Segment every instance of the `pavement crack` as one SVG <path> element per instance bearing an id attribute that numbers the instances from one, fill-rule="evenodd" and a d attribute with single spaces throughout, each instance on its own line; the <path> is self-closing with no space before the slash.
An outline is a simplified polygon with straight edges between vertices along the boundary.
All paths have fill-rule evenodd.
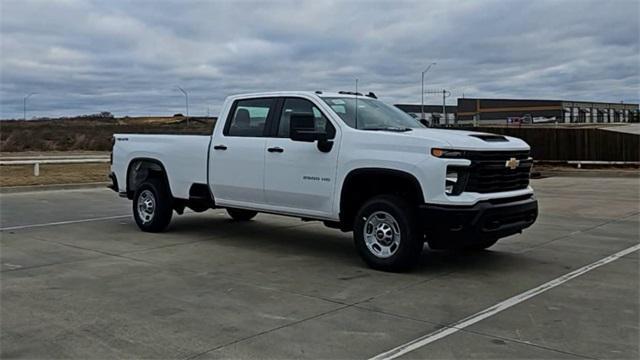
<path id="1" fill-rule="evenodd" d="M 285 328 L 318 318 L 322 317 L 329 314 L 346 309 L 351 308 L 373 312 L 377 312 L 391 316 L 403 317 L 393 314 L 386 314 L 379 311 L 358 306 L 363 303 L 371 300 L 379 296 L 404 289 L 434 280 L 437 278 L 451 274 L 448 272 L 435 277 L 415 282 L 411 284 L 390 290 L 359 301 L 354 302 L 350 304 L 345 304 L 337 308 L 299 320 L 267 330 L 239 339 L 215 347 L 187 358 L 184 360 L 189 360 L 197 358 L 205 354 L 239 343 Z M 432 324 L 434 324 L 426 321 L 416 319 L 406 318 L 404 319 L 417 321 Z M 318 298 L 319 299 L 339 304 L 344 304 L 333 300 Z M 305 295 L 310 297 L 317 298 L 313 296 Z M 280 289 L 276 289 L 274 290 L 283 291 Z"/>
<path id="2" fill-rule="evenodd" d="M 285 328 L 305 322 L 311 320 L 336 312 L 354 306 L 352 305 L 346 305 L 327 311 L 302 319 L 285 324 L 269 329 L 268 329 L 246 337 L 228 342 L 224 344 L 216 346 L 204 351 L 194 355 L 184 358 L 184 360 L 190 360 L 195 359 L 201 356 L 214 351 L 239 343 L 276 331 Z"/>
<path id="3" fill-rule="evenodd" d="M 28 270 L 42 268 L 51 266 L 71 264 L 85 261 L 94 260 L 100 258 L 100 256 L 96 256 L 94 257 L 90 257 L 86 258 L 67 261 L 58 262 L 43 264 L 36 265 L 25 267 L 15 268 L 3 270 L 0 271 L 0 273 L 8 273 Z"/>
<path id="4" fill-rule="evenodd" d="M 569 351 L 559 349 L 531 342 L 509 337 L 499 336 L 495 335 L 468 329 L 464 328 L 465 329 L 459 329 L 459 331 L 473 334 L 485 337 L 494 339 L 498 339 L 509 342 L 517 343 L 522 345 L 534 347 L 545 350 L 564 354 L 586 359 L 591 359 L 595 360 L 599 358 L 597 358 Z"/>
<path id="5" fill-rule="evenodd" d="M 155 250 L 181 246 L 184 245 L 188 245 L 208 241 L 224 239 L 229 239 L 239 236 L 236 234 L 229 234 L 231 235 L 214 236 L 192 241 L 186 242 L 181 242 L 154 247 L 136 250 L 121 253 L 121 255 L 128 255 L 133 254 L 142 253 Z M 307 223 L 303 224 L 299 224 L 274 227 L 273 229 L 284 229 L 300 227 L 310 225 Z M 248 235 L 258 233 L 260 232 L 252 232 Z M 259 233 L 264 234 L 264 231 Z"/>
<path id="6" fill-rule="evenodd" d="M 517 253 L 523 254 L 528 252 L 545 246 L 559 240 L 572 237 L 576 235 L 586 233 L 593 230 L 598 228 L 609 224 L 623 221 L 634 216 L 637 216 L 640 212 L 633 212 L 626 215 L 619 219 L 612 219 L 593 226 L 585 229 L 574 231 L 566 235 L 559 236 L 548 241 L 537 244 L 526 248 Z"/>
<path id="7" fill-rule="evenodd" d="M 468 333 L 489 338 L 502 340 L 538 348 L 559 353 L 566 354 L 587 359 L 598 359 L 586 355 L 563 350 L 535 343 L 514 338 L 495 335 L 465 328 L 459 328 L 450 324 L 446 324 L 438 322 L 434 322 L 422 319 L 407 316 L 390 312 L 360 306 L 357 304 L 353 306 L 362 310 L 381 314 L 405 320 L 414 321 L 435 326 L 439 329 L 446 328 L 452 328 L 462 332 Z"/>

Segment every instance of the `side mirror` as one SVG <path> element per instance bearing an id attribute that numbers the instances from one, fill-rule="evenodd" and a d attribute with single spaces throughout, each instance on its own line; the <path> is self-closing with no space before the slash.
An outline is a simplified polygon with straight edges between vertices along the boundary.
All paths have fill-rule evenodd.
<path id="1" fill-rule="evenodd" d="M 310 142 L 326 140 L 327 136 L 326 132 L 318 132 L 315 128 L 315 116 L 310 113 L 293 113 L 290 117 L 290 136 L 291 140 L 295 141 Z"/>
<path id="2" fill-rule="evenodd" d="M 425 119 L 420 119 L 419 122 L 426 127 L 429 127 L 429 124 L 427 120 Z"/>

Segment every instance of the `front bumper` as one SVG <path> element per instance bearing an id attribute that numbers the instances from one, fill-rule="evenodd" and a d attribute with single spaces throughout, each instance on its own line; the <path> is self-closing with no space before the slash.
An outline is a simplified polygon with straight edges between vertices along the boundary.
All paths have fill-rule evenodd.
<path id="1" fill-rule="evenodd" d="M 420 206 L 420 216 L 427 239 L 439 243 L 462 242 L 472 242 L 479 239 L 496 238 L 501 238 L 520 232 L 534 223 L 538 214 L 538 201 L 531 195 L 519 196 L 521 197 L 496 199 L 482 201 L 472 206 L 450 206 L 425 204 Z"/>

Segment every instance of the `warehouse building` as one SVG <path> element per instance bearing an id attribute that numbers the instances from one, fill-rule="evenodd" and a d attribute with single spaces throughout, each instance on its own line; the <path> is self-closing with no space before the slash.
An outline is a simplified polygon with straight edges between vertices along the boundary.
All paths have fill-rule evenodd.
<path id="1" fill-rule="evenodd" d="M 396 107 L 404 111 L 416 119 L 426 119 L 431 125 L 442 125 L 446 123 L 442 105 L 423 105 L 425 106 L 410 104 L 395 104 Z M 448 124 L 454 124 L 455 122 L 457 107 L 448 105 L 445 107 L 446 115 L 446 119 L 448 120 Z M 424 117 L 422 112 L 424 109 Z"/>
<path id="2" fill-rule="evenodd" d="M 535 100 L 460 98 L 458 100 L 456 123 L 461 124 L 477 122 L 484 124 L 529 123 L 605 123 L 638 122 L 640 116 L 638 104 L 552 100 Z"/>

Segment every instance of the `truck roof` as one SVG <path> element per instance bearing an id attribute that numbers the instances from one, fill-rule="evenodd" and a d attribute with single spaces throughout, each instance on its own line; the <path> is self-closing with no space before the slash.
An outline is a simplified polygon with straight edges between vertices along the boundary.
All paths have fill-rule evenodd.
<path id="1" fill-rule="evenodd" d="M 350 92 L 345 91 L 337 92 L 327 92 L 317 90 L 319 91 L 279 91 L 267 92 L 245 93 L 232 95 L 231 97 L 250 97 L 255 96 L 255 97 L 278 96 L 286 96 L 305 95 L 309 96 L 332 97 L 356 97 L 355 92 Z M 358 93 L 358 96 L 363 97 L 370 97 L 370 96 L 363 94 Z"/>

